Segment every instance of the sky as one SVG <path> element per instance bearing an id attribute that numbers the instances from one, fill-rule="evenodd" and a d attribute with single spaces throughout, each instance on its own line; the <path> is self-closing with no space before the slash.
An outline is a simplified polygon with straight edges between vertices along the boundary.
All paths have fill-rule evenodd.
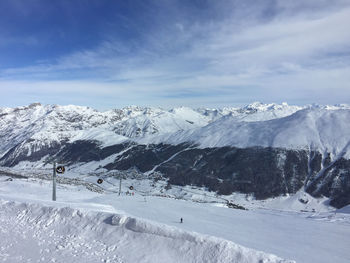
<path id="1" fill-rule="evenodd" d="M 350 103 L 350 0 L 181 0 L 58 0 L 54 1 L 40 0 L 0 0 L 0 107 L 16 107 L 36 102 L 65 105 L 70 104 L 90 106 L 102 110 L 132 105 L 170 107 L 184 106 L 197 107 L 217 107 L 245 105 L 255 101 L 303 105 L 312 103 L 325 104 Z"/>

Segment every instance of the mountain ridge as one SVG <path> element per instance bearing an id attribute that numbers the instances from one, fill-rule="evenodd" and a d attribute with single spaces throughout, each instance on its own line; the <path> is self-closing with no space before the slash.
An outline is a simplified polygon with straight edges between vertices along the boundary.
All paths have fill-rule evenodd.
<path id="1" fill-rule="evenodd" d="M 77 131 L 86 131 L 90 129 L 96 134 L 100 128 L 100 133 L 106 132 L 110 134 L 114 133 L 127 138 L 142 138 L 185 131 L 189 131 L 207 126 L 214 127 L 213 123 L 217 122 L 220 127 L 226 118 L 233 125 L 236 123 L 266 121 L 283 118 L 291 115 L 303 109 L 324 110 L 331 111 L 345 109 L 350 109 L 349 105 L 327 106 L 290 106 L 285 103 L 280 105 L 276 104 L 264 104 L 255 102 L 242 108 L 204 109 L 193 109 L 186 107 L 181 107 L 168 110 L 164 110 L 160 108 L 141 107 L 133 106 L 101 112 L 88 107 L 70 105 L 66 106 L 50 105 L 42 105 L 38 103 L 31 104 L 27 107 L 9 108 L 0 108 L 0 119 L 2 126 L 0 130 L 0 135 L 3 139 L 9 136 L 15 145 L 30 138 L 42 140 L 46 139 L 56 141 L 65 140 L 69 140 L 74 137 L 78 138 Z M 4 154 L 11 144 L 3 140 L 0 149 L 0 156 Z M 147 143 L 147 140 L 139 140 L 139 142 Z M 255 146 L 261 146 L 258 142 Z M 89 137 L 88 133 L 84 137 Z M 56 138 L 52 135 L 57 134 Z M 235 144 L 231 146 L 240 146 Z"/>

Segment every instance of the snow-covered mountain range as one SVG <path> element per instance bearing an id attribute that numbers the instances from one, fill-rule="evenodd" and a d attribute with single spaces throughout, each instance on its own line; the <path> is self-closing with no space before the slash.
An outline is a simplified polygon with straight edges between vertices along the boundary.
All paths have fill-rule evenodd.
<path id="1" fill-rule="evenodd" d="M 39 145 L 31 145 L 30 150 L 34 150 L 41 145 L 64 141 L 89 140 L 99 141 L 103 146 L 116 144 L 128 140 L 144 143 L 158 142 L 177 144 L 181 142 L 197 142 L 204 147 L 232 146 L 243 147 L 253 146 L 298 148 L 308 146 L 337 153 L 346 145 L 345 141 L 349 128 L 349 105 L 328 106 L 290 106 L 286 103 L 280 104 L 264 104 L 256 102 L 241 108 L 205 109 L 194 109 L 183 107 L 166 110 L 159 108 L 151 108 L 134 106 L 102 112 L 86 107 L 70 105 L 67 106 L 32 104 L 27 107 L 9 108 L 0 108 L 0 136 L 1 140 L 0 151 L 0 156 L 4 155 L 9 149 L 23 142 L 34 142 Z M 293 115 L 287 119 L 282 117 Z M 333 134 L 334 131 L 341 134 Z"/>
<path id="2" fill-rule="evenodd" d="M 278 104 L 253 103 L 241 108 L 205 109 L 194 109 L 183 107 L 166 110 L 160 108 L 140 107 L 134 106 L 102 112 L 86 107 L 70 105 L 69 106 L 45 105 L 35 103 L 28 106 L 13 108 L 0 108 L 0 166 L 39 166 L 54 157 L 72 164 L 84 164 L 94 162 L 93 169 L 124 170 L 135 168 L 148 175 L 158 171 L 176 185 L 194 184 L 208 187 L 223 194 L 238 191 L 252 193 L 261 198 L 297 191 L 303 186 L 314 195 L 340 196 L 342 206 L 350 201 L 350 196 L 344 194 L 350 187 L 347 169 L 350 165 L 350 105 L 322 106 L 318 105 L 298 106 L 291 106 L 286 103 Z M 262 177 L 272 184 L 269 191 L 258 186 Z M 237 184 L 238 181 L 252 182 L 249 185 Z"/>
<path id="3" fill-rule="evenodd" d="M 2 140 L 5 144 L 0 145 L 2 154 L 12 146 L 25 140 L 32 139 L 44 141 L 59 141 L 63 139 L 74 140 L 88 137 L 90 132 L 92 137 L 106 144 L 115 142 L 109 137 L 114 135 L 114 139 L 131 138 L 145 137 L 151 135 L 155 135 L 193 129 L 202 127 L 225 116 L 232 116 L 233 119 L 244 121 L 267 120 L 287 116 L 302 108 L 284 104 L 280 105 L 273 104 L 267 105 L 255 103 L 242 108 L 206 109 L 200 109 L 196 110 L 184 107 L 165 110 L 158 108 L 143 108 L 134 106 L 102 112 L 97 111 L 88 107 L 84 107 L 71 105 L 66 106 L 50 105 L 42 105 L 38 103 L 33 103 L 27 107 L 7 108 L 0 108 L 0 116 L 1 126 L 0 133 Z"/>
<path id="4" fill-rule="evenodd" d="M 145 142 L 151 141 L 159 143 L 166 142 L 173 144 L 184 142 L 193 142 L 197 143 L 202 147 L 216 147 L 233 146 L 243 148 L 258 146 L 293 149 L 300 149 L 307 148 L 318 151 L 331 153 L 333 157 L 342 156 L 350 157 L 350 110 L 343 110 L 339 109 L 335 110 L 309 108 L 301 110 L 284 118 L 276 118 L 269 120 L 246 122 L 250 117 L 254 119 L 258 116 L 248 116 L 241 120 L 241 116 L 232 116 L 231 114 L 223 117 L 218 120 L 203 127 L 154 137 L 150 140 L 146 137 Z M 260 112 L 256 115 L 267 117 L 274 112 L 269 112 L 265 115 Z"/>

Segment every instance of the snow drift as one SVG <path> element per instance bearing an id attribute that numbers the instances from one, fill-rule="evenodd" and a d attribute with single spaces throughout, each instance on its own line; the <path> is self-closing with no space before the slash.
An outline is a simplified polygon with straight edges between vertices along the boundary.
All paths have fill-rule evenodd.
<path id="1" fill-rule="evenodd" d="M 0 253 L 3 260 L 10 262 L 28 262 L 28 260 L 47 262 L 169 262 L 278 262 L 293 262 L 281 259 L 276 256 L 246 248 L 226 240 L 184 231 L 177 228 L 120 214 L 112 214 L 81 210 L 65 207 L 60 208 L 54 207 L 47 207 L 36 204 L 19 203 L 0 200 L 0 230 L 1 244 Z"/>

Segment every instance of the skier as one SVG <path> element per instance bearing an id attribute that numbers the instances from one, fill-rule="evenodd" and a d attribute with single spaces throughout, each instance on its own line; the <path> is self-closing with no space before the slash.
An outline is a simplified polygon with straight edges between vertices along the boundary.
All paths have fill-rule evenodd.
<path id="1" fill-rule="evenodd" d="M 180 223 L 183 223 L 183 218 L 180 218 Z"/>

